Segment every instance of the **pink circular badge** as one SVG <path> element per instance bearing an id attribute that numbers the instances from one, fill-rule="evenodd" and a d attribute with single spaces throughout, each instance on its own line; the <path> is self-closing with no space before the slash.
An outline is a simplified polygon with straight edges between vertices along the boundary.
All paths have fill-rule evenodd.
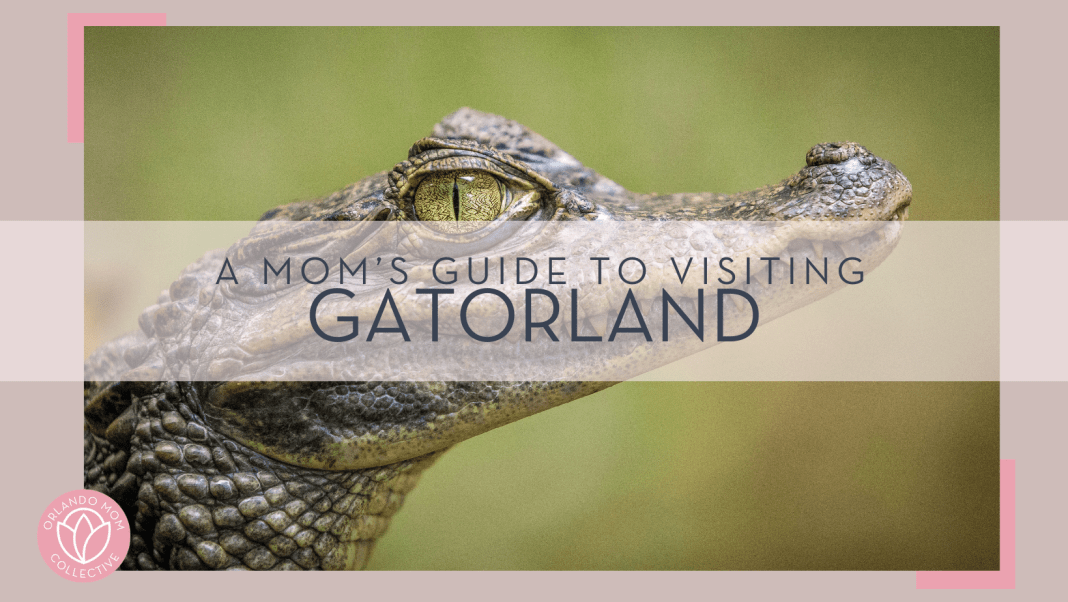
<path id="1" fill-rule="evenodd" d="M 43 558 L 53 571 L 71 581 L 88 582 L 99 580 L 117 570 L 125 557 L 130 545 L 130 525 L 121 507 L 107 495 L 92 490 L 74 490 L 58 497 L 46 508 L 40 519 L 37 532 L 39 547 Z"/>

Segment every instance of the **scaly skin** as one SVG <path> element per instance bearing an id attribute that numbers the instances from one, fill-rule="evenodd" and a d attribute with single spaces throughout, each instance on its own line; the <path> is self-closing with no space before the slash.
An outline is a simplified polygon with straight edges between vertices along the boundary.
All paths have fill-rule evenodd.
<path id="1" fill-rule="evenodd" d="M 573 363 L 557 380 L 542 382 L 260 382 L 232 348 L 212 346 L 208 334 L 238 327 L 217 318 L 221 315 L 257 316 L 260 300 L 215 283 L 224 252 L 217 250 L 189 267 L 141 318 L 142 329 L 101 347 L 86 363 L 85 416 L 85 486 L 112 495 L 134 518 L 133 542 L 123 569 L 354 569 L 366 566 L 372 547 L 424 470 L 452 445 L 464 439 L 610 386 L 600 365 L 646 362 L 652 349 L 636 342 L 624 355 Z M 738 220 L 769 222 L 768 252 L 801 257 L 815 246 L 860 245 L 878 262 L 892 249 L 897 237 L 870 229 L 836 239 L 823 228 L 827 223 L 903 219 L 912 196 L 908 181 L 894 167 L 853 142 L 816 145 L 806 157 L 807 168 L 778 185 L 735 195 L 695 194 L 647 195 L 632 193 L 587 168 L 542 137 L 509 120 L 463 108 L 434 127 L 433 137 L 417 142 L 405 162 L 325 198 L 279 207 L 262 216 L 269 221 L 418 221 L 415 196 L 421 182 L 435 176 L 443 206 L 434 215 L 449 215 L 450 174 L 490 174 L 510 196 L 497 221 Z M 270 353 L 307 335 L 293 322 L 243 334 L 242 348 Z M 603 309 L 591 302 L 582 318 L 582 334 L 604 333 Z M 802 295 L 788 302 L 768 296 L 771 318 L 817 298 Z M 268 227 L 231 248 L 230 254 L 252 248 L 276 234 Z M 278 287 L 261 293 L 277 308 L 300 295 Z M 656 359 L 666 362 L 698 350 L 681 345 Z M 233 369 L 244 378 L 187 378 L 183 374 L 217 374 Z M 638 240 L 609 241 L 607 247 L 634 253 Z M 462 222 L 437 222 L 458 235 L 465 236 Z M 530 343 L 533 353 L 551 353 L 548 341 Z M 499 287 L 513 299 L 522 296 L 521 286 Z M 660 282 L 639 290 L 653 291 L 639 302 L 650 303 Z M 479 176 L 479 195 L 495 180 Z M 380 297 L 385 284 L 360 293 Z M 774 230 L 777 222 L 792 225 L 793 230 Z"/>

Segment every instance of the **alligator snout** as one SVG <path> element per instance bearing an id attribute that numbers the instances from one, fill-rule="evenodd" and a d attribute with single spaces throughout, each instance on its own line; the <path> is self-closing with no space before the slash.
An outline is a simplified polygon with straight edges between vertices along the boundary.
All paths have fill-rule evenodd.
<path id="1" fill-rule="evenodd" d="M 806 155 L 806 163 L 809 167 L 834 163 L 843 163 L 854 157 L 858 157 L 863 165 L 869 165 L 873 163 L 875 158 L 866 148 L 854 142 L 842 141 L 817 144 L 810 149 Z"/>

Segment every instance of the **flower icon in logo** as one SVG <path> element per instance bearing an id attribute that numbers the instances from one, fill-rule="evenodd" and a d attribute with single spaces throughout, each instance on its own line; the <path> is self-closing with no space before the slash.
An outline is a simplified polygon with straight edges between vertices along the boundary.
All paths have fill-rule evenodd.
<path id="1" fill-rule="evenodd" d="M 111 523 L 104 521 L 102 517 L 92 509 L 83 507 L 73 511 L 62 521 L 57 524 L 56 533 L 60 547 L 69 558 L 81 564 L 87 564 L 97 559 L 107 548 L 111 535 Z"/>

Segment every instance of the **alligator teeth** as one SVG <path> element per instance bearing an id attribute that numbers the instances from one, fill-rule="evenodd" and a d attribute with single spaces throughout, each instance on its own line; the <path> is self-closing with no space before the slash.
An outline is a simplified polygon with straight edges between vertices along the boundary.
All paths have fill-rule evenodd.
<path id="1" fill-rule="evenodd" d="M 812 245 L 815 252 L 815 256 L 817 259 L 823 257 L 823 253 L 824 245 L 822 241 L 812 241 Z"/>
<path id="2" fill-rule="evenodd" d="M 766 271 L 763 267 L 761 269 L 752 274 L 750 282 L 750 287 L 758 291 L 764 285 L 764 281 L 766 278 Z"/>
<path id="3" fill-rule="evenodd" d="M 605 315 L 595 317 L 587 320 L 592 329 L 596 331 L 597 335 L 603 337 L 607 329 L 607 322 L 609 318 L 608 314 L 603 314 Z"/>
<path id="4" fill-rule="evenodd" d="M 579 330 L 579 332 L 589 332 L 591 331 L 596 332 L 598 336 L 604 336 L 604 331 L 597 332 L 597 328 L 594 326 L 594 322 L 590 318 L 586 318 L 582 320 L 582 326 Z M 596 321 L 603 323 L 599 320 Z"/>

